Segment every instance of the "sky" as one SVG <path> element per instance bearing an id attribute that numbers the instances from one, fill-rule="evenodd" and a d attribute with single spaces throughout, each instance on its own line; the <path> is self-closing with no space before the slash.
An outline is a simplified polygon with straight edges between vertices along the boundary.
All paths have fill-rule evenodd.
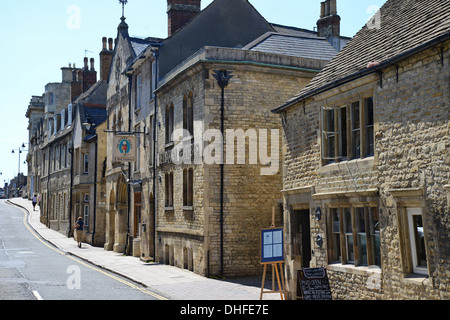
<path id="1" fill-rule="evenodd" d="M 32 96 L 44 94 L 46 83 L 62 81 L 61 67 L 66 67 L 71 63 L 81 67 L 85 56 L 94 58 L 96 70 L 99 71 L 99 54 L 102 48 L 102 37 L 115 38 L 122 13 L 122 7 L 118 0 L 28 0 L 6 1 L 2 0 L 2 15 L 0 19 L 1 36 L 0 41 L 0 69 L 3 73 L 0 80 L 0 186 L 16 176 L 20 166 L 20 172 L 27 174 L 26 156 L 28 148 L 28 120 L 25 115 Z M 313 30 L 319 17 L 321 0 L 248 0 L 268 22 Z M 131 37 L 150 37 L 167 38 L 167 0 L 129 0 L 125 8 L 125 15 Z M 341 18 L 341 35 L 352 37 L 359 31 L 373 14 L 384 4 L 387 0 L 337 0 L 338 13 Z M 202 0 L 202 10 L 214 0 Z M 26 147 L 19 157 L 18 151 L 24 142 Z"/>

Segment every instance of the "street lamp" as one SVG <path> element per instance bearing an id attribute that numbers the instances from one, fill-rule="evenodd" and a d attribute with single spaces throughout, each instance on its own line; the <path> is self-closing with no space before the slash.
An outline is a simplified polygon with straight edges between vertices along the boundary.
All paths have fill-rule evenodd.
<path id="1" fill-rule="evenodd" d="M 18 156 L 19 154 L 18 161 L 18 172 L 17 176 L 18 180 L 17 185 L 17 189 L 19 189 L 20 185 L 20 155 L 22 152 L 23 151 L 27 151 L 29 150 L 25 150 L 25 143 L 24 143 L 17 149 L 12 149 L 12 154 L 14 154 L 16 150 L 17 152 L 18 150 Z"/>

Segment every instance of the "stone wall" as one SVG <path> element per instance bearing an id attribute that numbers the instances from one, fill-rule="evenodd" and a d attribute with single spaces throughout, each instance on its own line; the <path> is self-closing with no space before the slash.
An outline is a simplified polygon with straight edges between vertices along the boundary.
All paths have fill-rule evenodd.
<path id="1" fill-rule="evenodd" d="M 280 68 L 246 65 L 204 63 L 192 67 L 185 73 L 180 76 L 172 78 L 158 93 L 159 105 L 159 122 L 165 124 L 165 107 L 173 103 L 174 107 L 175 129 L 181 129 L 183 125 L 182 98 L 191 91 L 194 97 L 194 137 L 202 139 L 204 131 L 211 129 L 220 130 L 221 89 L 213 75 L 213 70 L 227 69 L 232 71 L 234 76 L 225 90 L 225 104 L 224 119 L 225 129 L 238 130 L 248 133 L 253 130 L 259 140 L 260 129 L 268 129 L 268 156 L 270 156 L 271 140 L 271 129 L 275 129 L 280 140 L 278 144 L 281 148 L 281 128 L 279 118 L 270 112 L 281 101 L 287 100 L 309 81 L 315 73 L 289 68 Z M 186 255 L 193 265 L 193 271 L 205 275 L 216 275 L 220 273 L 220 165 L 201 162 L 190 165 L 159 164 L 158 175 L 162 178 L 158 186 L 158 225 L 157 232 L 161 240 L 157 249 L 160 261 L 181 267 L 185 265 Z M 283 224 L 280 210 L 281 198 L 281 164 L 272 164 L 276 171 L 271 175 L 261 176 L 261 169 L 271 167 L 262 165 L 258 156 L 256 164 L 250 164 L 250 154 L 246 153 L 244 164 L 237 164 L 237 158 L 231 163 L 226 162 L 224 169 L 224 217 L 223 226 L 224 234 L 223 269 L 225 276 L 239 276 L 259 273 L 262 269 L 260 262 L 260 230 L 271 226 L 272 208 L 275 207 L 278 227 Z M 192 211 L 183 210 L 183 168 L 194 167 L 194 205 Z M 174 172 L 174 209 L 164 209 L 164 175 L 169 172 Z M 159 154 L 168 149 L 165 144 L 164 125 L 161 125 L 158 142 Z M 249 141 L 245 145 L 245 149 L 249 151 Z M 200 150 L 209 145 L 208 140 Z M 234 154 L 238 147 L 236 142 Z"/>
<path id="2" fill-rule="evenodd" d="M 382 84 L 376 75 L 364 77 L 321 94 L 289 109 L 283 117 L 284 137 L 284 186 L 286 238 L 290 240 L 291 234 L 290 216 L 294 209 L 303 206 L 309 207 L 311 214 L 311 238 L 313 250 L 310 266 L 322 266 L 327 267 L 334 299 L 448 299 L 449 285 L 449 216 L 446 186 L 450 178 L 449 135 L 450 92 L 449 47 L 448 41 L 444 46 L 443 64 L 437 50 L 430 49 L 398 63 L 398 76 L 396 65 L 383 70 Z M 332 205 L 358 205 L 358 203 L 369 203 L 377 205 L 380 217 L 381 251 L 381 269 L 330 262 L 327 233 L 327 213 Z M 320 109 L 326 106 L 340 106 L 369 95 L 374 95 L 374 117 L 375 153 L 373 157 L 324 165 L 321 160 L 322 131 L 320 120 Z M 406 214 L 406 208 L 420 207 L 423 218 L 429 277 L 413 272 Z M 295 275 L 296 257 L 289 255 L 292 249 L 288 242 L 287 249 L 288 282 L 291 294 L 295 296 Z M 324 213 L 322 220 L 315 222 L 314 211 L 318 206 Z M 318 234 L 324 237 L 323 247 L 318 247 L 314 242 Z"/>

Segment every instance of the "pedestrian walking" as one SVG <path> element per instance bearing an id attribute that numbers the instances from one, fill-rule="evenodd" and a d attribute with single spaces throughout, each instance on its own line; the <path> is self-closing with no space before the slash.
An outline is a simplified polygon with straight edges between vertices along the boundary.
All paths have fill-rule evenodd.
<path id="1" fill-rule="evenodd" d="M 78 217 L 75 227 L 75 232 L 76 240 L 78 244 L 78 247 L 81 248 L 82 233 L 83 233 L 84 222 L 82 218 L 83 217 Z"/>
<path id="2" fill-rule="evenodd" d="M 35 207 L 36 205 L 38 200 L 37 199 L 36 193 L 32 198 L 33 211 L 35 211 Z"/>

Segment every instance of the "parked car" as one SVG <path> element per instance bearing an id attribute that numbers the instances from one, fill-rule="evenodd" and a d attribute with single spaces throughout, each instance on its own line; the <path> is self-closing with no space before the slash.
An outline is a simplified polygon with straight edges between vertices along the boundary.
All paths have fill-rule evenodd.
<path id="1" fill-rule="evenodd" d="M 7 198 L 5 193 L 4 192 L 0 192 L 0 199 L 6 199 Z"/>

